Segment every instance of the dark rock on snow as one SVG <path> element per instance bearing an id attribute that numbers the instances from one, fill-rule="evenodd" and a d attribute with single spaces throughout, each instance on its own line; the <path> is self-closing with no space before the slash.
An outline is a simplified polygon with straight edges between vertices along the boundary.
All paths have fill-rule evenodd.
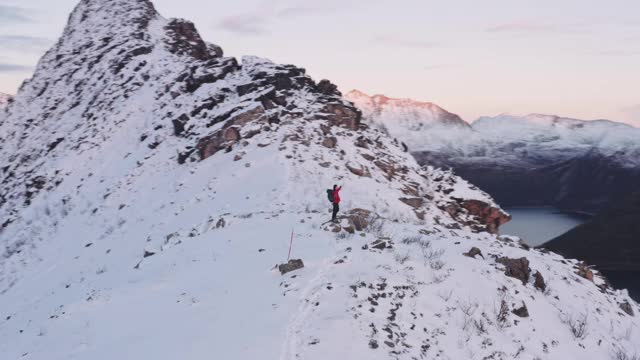
<path id="1" fill-rule="evenodd" d="M 283 275 L 287 273 L 304 267 L 303 261 L 300 259 L 293 259 L 288 261 L 288 263 L 278 265 L 278 269 L 281 273 Z"/>

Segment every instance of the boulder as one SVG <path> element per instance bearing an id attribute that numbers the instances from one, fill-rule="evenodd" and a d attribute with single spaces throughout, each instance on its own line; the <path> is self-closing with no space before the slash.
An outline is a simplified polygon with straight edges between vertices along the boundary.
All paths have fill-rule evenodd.
<path id="1" fill-rule="evenodd" d="M 537 271 L 534 276 L 534 287 L 538 289 L 543 292 L 546 290 L 546 284 L 542 275 L 539 271 Z"/>
<path id="2" fill-rule="evenodd" d="M 337 138 L 332 136 L 328 137 L 325 137 L 325 138 L 322 143 L 322 145 L 328 148 L 335 148 L 335 147 L 337 143 Z"/>
<path id="3" fill-rule="evenodd" d="M 529 317 L 528 309 L 527 308 L 525 303 L 523 302 L 521 307 L 515 309 L 511 312 L 520 317 Z"/>
<path id="4" fill-rule="evenodd" d="M 369 219 L 371 215 L 371 211 L 363 209 L 358 208 L 350 210 L 345 214 L 350 224 L 354 227 L 356 231 L 363 231 L 369 224 Z"/>
<path id="5" fill-rule="evenodd" d="M 300 259 L 293 259 L 286 262 L 288 263 L 278 265 L 278 269 L 281 273 L 283 275 L 287 273 L 304 267 L 303 261 Z"/>
<path id="6" fill-rule="evenodd" d="M 464 255 L 473 258 L 478 255 L 484 258 L 483 253 L 482 255 L 481 250 L 476 247 L 472 247 L 468 252 L 462 254 Z"/>
<path id="7" fill-rule="evenodd" d="M 503 257 L 497 260 L 497 262 L 505 266 L 505 275 L 511 277 L 521 280 L 524 286 L 528 282 L 530 274 L 529 262 L 527 258 L 523 257 L 518 259 Z"/>
<path id="8" fill-rule="evenodd" d="M 634 316 L 634 313 L 633 308 L 629 302 L 625 301 L 625 302 L 619 304 L 620 308 L 626 313 L 631 316 Z"/>
<path id="9" fill-rule="evenodd" d="M 590 281 L 593 281 L 593 272 L 592 270 L 588 268 L 587 264 L 583 262 L 578 265 L 578 269 L 576 272 L 576 274 Z"/>
<path id="10" fill-rule="evenodd" d="M 381 239 L 379 239 L 375 241 L 369 246 L 372 248 L 380 250 L 384 250 L 388 246 L 386 241 Z"/>
<path id="11" fill-rule="evenodd" d="M 349 171 L 354 174 L 361 177 L 371 177 L 371 175 L 367 167 L 366 166 L 351 164 L 353 163 L 347 163 L 346 166 Z"/>

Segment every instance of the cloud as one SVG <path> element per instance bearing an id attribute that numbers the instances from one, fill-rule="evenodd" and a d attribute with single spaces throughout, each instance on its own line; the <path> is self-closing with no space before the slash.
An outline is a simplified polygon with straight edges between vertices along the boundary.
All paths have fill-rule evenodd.
<path id="1" fill-rule="evenodd" d="M 583 33 L 588 32 L 590 26 L 599 25 L 603 23 L 596 21 L 579 21 L 571 23 L 556 23 L 543 20 L 523 19 L 505 23 L 493 25 L 485 28 L 485 32 L 493 33 L 514 34 L 537 33 Z"/>
<path id="2" fill-rule="evenodd" d="M 266 30 L 267 20 L 265 17 L 254 14 L 247 13 L 243 14 L 240 14 L 228 16 L 224 18 L 219 22 L 217 27 L 226 31 L 244 35 L 263 35 L 269 32 Z"/>
<path id="3" fill-rule="evenodd" d="M 455 68 L 461 66 L 458 64 L 452 64 L 442 63 L 444 64 L 439 64 L 427 65 L 423 67 L 423 70 L 438 70 L 442 69 Z"/>
<path id="4" fill-rule="evenodd" d="M 640 55 L 640 51 L 636 50 L 620 49 L 616 49 L 618 50 L 611 50 L 599 51 L 595 53 L 596 55 L 609 56 L 616 56 L 620 57 L 633 56 Z"/>
<path id="5" fill-rule="evenodd" d="M 4 63 L 0 63 L 0 73 L 12 73 L 29 72 L 33 71 L 34 68 L 31 66 L 22 65 L 18 64 Z"/>
<path id="6" fill-rule="evenodd" d="M 32 22 L 33 20 L 28 11 L 24 8 L 14 6 L 4 5 L 0 5 L 0 23 L 25 23 Z"/>
<path id="7" fill-rule="evenodd" d="M 402 37 L 398 36 L 385 35 L 375 37 L 374 41 L 394 46 L 407 47 L 411 48 L 426 49 L 434 48 L 439 46 L 439 44 L 433 42 L 422 40 L 416 40 Z"/>
<path id="8" fill-rule="evenodd" d="M 560 30 L 556 25 L 548 24 L 538 23 L 531 21 L 517 21 L 515 22 L 507 23 L 491 26 L 486 28 L 485 31 L 490 32 L 554 32 Z"/>
<path id="9" fill-rule="evenodd" d="M 15 50 L 33 52 L 40 52 L 50 47 L 53 41 L 49 39 L 38 37 L 25 36 L 17 35 L 0 35 L 0 48 L 7 50 Z"/>
<path id="10" fill-rule="evenodd" d="M 281 9 L 276 14 L 278 18 L 294 18 L 304 16 L 311 16 L 324 14 L 333 12 L 337 11 L 338 7 L 319 7 L 297 6 L 294 6 Z"/>

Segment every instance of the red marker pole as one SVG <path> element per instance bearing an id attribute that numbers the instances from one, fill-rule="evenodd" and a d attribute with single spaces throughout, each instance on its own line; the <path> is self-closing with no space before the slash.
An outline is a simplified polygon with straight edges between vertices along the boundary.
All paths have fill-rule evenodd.
<path id="1" fill-rule="evenodd" d="M 293 234 L 293 230 L 292 228 L 290 243 L 288 255 L 287 259 L 287 263 L 289 261 L 292 247 L 293 238 L 294 232 Z"/>

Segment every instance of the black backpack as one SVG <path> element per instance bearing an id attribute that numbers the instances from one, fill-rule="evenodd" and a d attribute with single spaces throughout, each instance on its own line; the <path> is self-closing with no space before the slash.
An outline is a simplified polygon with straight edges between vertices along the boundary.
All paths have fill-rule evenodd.
<path id="1" fill-rule="evenodd" d="M 333 191 L 332 189 L 327 189 L 327 194 L 328 200 L 332 203 L 334 202 L 334 198 Z"/>

